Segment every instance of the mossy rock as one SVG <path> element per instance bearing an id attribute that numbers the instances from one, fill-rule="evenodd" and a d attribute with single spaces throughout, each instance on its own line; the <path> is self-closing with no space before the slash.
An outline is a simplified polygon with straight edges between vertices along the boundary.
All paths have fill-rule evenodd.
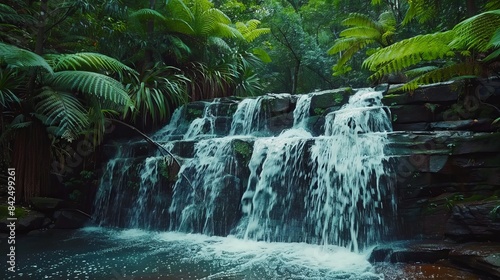
<path id="1" fill-rule="evenodd" d="M 45 211 L 54 211 L 59 209 L 64 206 L 62 205 L 64 201 L 60 199 L 47 197 L 34 197 L 30 199 L 30 203 L 34 209 L 44 212 Z"/>
<path id="2" fill-rule="evenodd" d="M 17 206 L 16 205 L 14 212 L 14 217 L 18 218 L 19 219 L 26 216 L 29 212 L 29 211 L 21 207 Z M 11 217 L 8 210 L 9 206 L 7 205 L 0 205 L 0 220 L 3 220 L 7 218 Z"/>
<path id="3" fill-rule="evenodd" d="M 253 151 L 253 142 L 250 142 L 238 139 L 234 139 L 232 143 L 233 150 L 237 158 L 240 159 L 245 166 L 248 165 L 249 162 L 251 158 Z"/>

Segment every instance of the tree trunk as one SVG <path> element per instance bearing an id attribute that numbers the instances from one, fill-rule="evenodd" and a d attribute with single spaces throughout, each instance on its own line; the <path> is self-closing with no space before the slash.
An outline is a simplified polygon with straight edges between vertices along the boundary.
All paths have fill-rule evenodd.
<path id="1" fill-rule="evenodd" d="M 476 0 L 466 0 L 467 12 L 467 16 L 470 17 L 471 17 L 477 14 L 477 7 L 475 1 Z"/>
<path id="2" fill-rule="evenodd" d="M 16 169 L 16 202 L 28 202 L 30 198 L 37 196 L 50 196 L 50 176 L 49 178 L 51 161 L 50 150 L 50 141 L 45 130 L 45 126 L 36 120 L 33 120 L 31 126 L 17 130 L 13 150 L 13 164 Z"/>

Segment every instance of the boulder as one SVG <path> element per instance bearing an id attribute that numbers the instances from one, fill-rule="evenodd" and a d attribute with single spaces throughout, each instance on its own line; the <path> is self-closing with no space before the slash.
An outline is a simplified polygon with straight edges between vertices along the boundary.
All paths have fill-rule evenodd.
<path id="1" fill-rule="evenodd" d="M 91 223 L 91 216 L 79 210 L 75 209 L 62 209 L 54 212 L 54 224 L 53 228 L 58 229 L 74 229 L 81 228 Z"/>
<path id="2" fill-rule="evenodd" d="M 63 207 L 64 201 L 60 199 L 47 197 L 34 197 L 30 199 L 30 203 L 33 208 L 38 211 L 40 211 L 46 213 L 52 213 L 57 210 Z"/>
<path id="3" fill-rule="evenodd" d="M 500 241 L 500 212 L 498 215 L 494 209 L 500 205 L 500 200 L 495 201 L 486 201 L 463 203 L 458 204 L 452 207 L 451 215 L 446 224 L 446 228 L 445 235 L 454 240 L 462 242 L 467 241 Z"/>
<path id="4" fill-rule="evenodd" d="M 500 244 L 496 243 L 469 243 L 457 246 L 452 250 L 450 251 L 449 258 L 453 261 L 465 266 L 488 274 L 496 277 L 500 278 Z"/>

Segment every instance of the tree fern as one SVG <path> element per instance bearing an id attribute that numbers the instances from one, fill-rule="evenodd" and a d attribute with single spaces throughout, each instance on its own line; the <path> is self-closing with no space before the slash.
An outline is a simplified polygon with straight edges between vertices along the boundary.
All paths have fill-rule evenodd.
<path id="1" fill-rule="evenodd" d="M 251 19 L 253 20 L 250 20 L 245 23 L 241 22 L 237 22 L 235 25 L 238 30 L 242 35 L 247 42 L 251 42 L 257 38 L 261 36 L 270 32 L 270 28 L 258 28 L 259 24 L 260 26 L 260 21 L 255 19 Z"/>
<path id="2" fill-rule="evenodd" d="M 45 117 L 40 119 L 48 126 L 57 126 L 58 128 L 57 132 L 60 137 L 65 133 L 71 133 L 71 135 L 75 136 L 82 132 L 89 124 L 87 116 L 87 112 L 80 101 L 75 96 L 70 93 L 54 90 L 48 87 L 46 87 L 41 93 L 36 96 L 35 100 L 37 100 L 35 108 L 35 113 Z"/>
<path id="3" fill-rule="evenodd" d="M 482 52 L 489 50 L 492 46 L 490 42 L 493 36 L 500 26 L 500 10 L 491 11 L 485 12 L 467 19 L 456 25 L 453 29 L 457 37 L 450 43 L 450 46 L 456 49 L 473 49 Z"/>
<path id="4" fill-rule="evenodd" d="M 56 90 L 68 92 L 72 92 L 74 91 L 83 94 L 87 94 L 96 96 L 102 99 L 108 100 L 119 105 L 126 107 L 131 107 L 132 103 L 128 94 L 121 83 L 114 79 L 102 74 L 83 71 L 63 71 L 55 73 L 48 79 L 47 84 Z"/>
<path id="5" fill-rule="evenodd" d="M 406 2 L 408 2 L 409 6 L 404 19 L 403 20 L 402 24 L 405 25 L 412 21 L 416 17 L 419 23 L 424 23 L 435 17 L 437 12 L 435 2 L 434 0 L 410 0 Z"/>
<path id="6" fill-rule="evenodd" d="M 351 13 L 346 19 L 342 21 L 342 25 L 347 26 L 352 26 L 340 32 L 340 38 L 337 39 L 332 47 L 327 52 L 328 54 L 333 55 L 339 53 L 340 56 L 337 62 L 333 67 L 334 75 L 340 75 L 350 70 L 350 68 L 346 68 L 346 64 L 356 53 L 370 45 L 376 43 L 382 47 L 390 45 L 392 42 L 392 38 L 395 33 L 395 26 L 396 22 L 394 16 L 391 12 L 383 12 L 380 16 L 377 22 L 366 15 L 358 13 Z"/>
<path id="7" fill-rule="evenodd" d="M 456 55 L 448 44 L 453 38 L 454 34 L 453 30 L 447 32 L 438 32 L 431 34 L 420 35 L 407 39 L 403 40 L 376 52 L 369 57 L 364 61 L 363 66 L 375 72 L 370 78 L 375 81 L 387 74 L 401 71 L 425 61 L 430 61 Z"/>
<path id="8" fill-rule="evenodd" d="M 18 88 L 18 84 L 21 80 L 16 77 L 16 72 L 12 70 L 0 69 L 0 105 L 5 108 L 9 107 L 9 103 L 19 103 L 20 101 L 16 94 L 13 92 Z"/>
<path id="9" fill-rule="evenodd" d="M 50 73 L 53 73 L 53 70 L 44 58 L 30 51 L 19 48 L 15 46 L 3 43 L 0 42 L 0 65 L 8 65 L 8 67 L 29 68 L 41 68 L 45 70 Z"/>
<path id="10" fill-rule="evenodd" d="M 127 73 L 138 74 L 135 70 L 127 66 L 115 59 L 99 53 L 77 53 L 73 54 L 53 54 L 44 56 L 49 64 L 55 71 L 76 70 L 80 70 L 106 73 L 110 74 L 113 73 L 117 73 L 122 76 Z"/>
<path id="11" fill-rule="evenodd" d="M 462 77 L 479 76 L 482 70 L 482 66 L 478 63 L 464 62 L 463 63 L 459 63 L 432 70 L 425 73 L 412 80 L 404 85 L 402 89 L 409 91 L 415 90 L 420 85 L 424 84 L 428 84 L 445 81 L 458 77 Z"/>
<path id="12" fill-rule="evenodd" d="M 144 8 L 133 12 L 129 15 L 130 20 L 131 19 L 136 19 L 140 21 L 144 22 L 148 20 L 156 20 L 165 21 L 167 18 L 159 12 L 153 9 Z"/>

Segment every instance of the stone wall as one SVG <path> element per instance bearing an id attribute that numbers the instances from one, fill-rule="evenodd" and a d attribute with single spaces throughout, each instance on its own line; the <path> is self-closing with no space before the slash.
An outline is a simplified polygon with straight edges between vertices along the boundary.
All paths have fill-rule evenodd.
<path id="1" fill-rule="evenodd" d="M 390 135 L 391 143 L 386 151 L 396 159 L 395 175 L 397 181 L 395 190 L 398 198 L 398 215 L 401 237 L 406 238 L 451 238 L 458 241 L 481 240 L 499 241 L 500 219 L 495 218 L 500 201 L 500 134 L 497 127 L 493 123 L 495 118 L 500 117 L 500 80 L 483 80 L 481 81 L 464 81 L 423 87 L 411 93 L 405 93 L 395 89 L 386 94 L 382 102 L 391 109 L 394 133 Z"/>

